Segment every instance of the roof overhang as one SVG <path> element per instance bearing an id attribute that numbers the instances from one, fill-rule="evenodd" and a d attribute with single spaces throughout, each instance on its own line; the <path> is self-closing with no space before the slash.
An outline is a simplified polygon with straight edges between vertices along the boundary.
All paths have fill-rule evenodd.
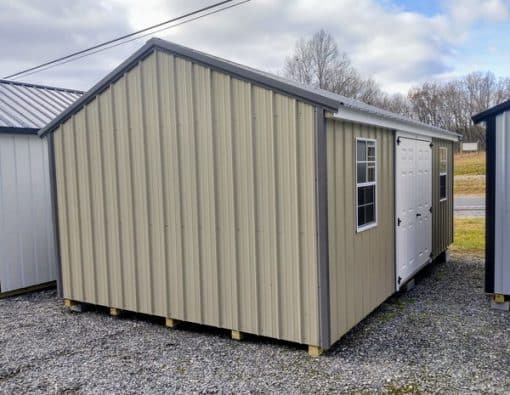
<path id="1" fill-rule="evenodd" d="M 24 128 L 16 127 L 4 126 L 0 126 L 0 134 L 16 134 L 33 135 L 37 135 L 39 130 L 38 128 Z"/>
<path id="2" fill-rule="evenodd" d="M 418 124 L 410 119 L 409 121 L 392 119 L 379 114 L 371 113 L 344 106 L 341 106 L 336 113 L 329 115 L 330 118 L 343 120 L 385 128 L 393 130 L 401 131 L 413 134 L 457 142 L 461 140 L 461 135 L 453 132 L 437 128 L 423 124 Z"/>
<path id="3" fill-rule="evenodd" d="M 503 112 L 510 110 L 510 100 L 508 100 L 504 102 L 490 108 L 477 114 L 472 116 L 472 119 L 475 125 L 486 120 L 491 117 L 496 116 Z"/>

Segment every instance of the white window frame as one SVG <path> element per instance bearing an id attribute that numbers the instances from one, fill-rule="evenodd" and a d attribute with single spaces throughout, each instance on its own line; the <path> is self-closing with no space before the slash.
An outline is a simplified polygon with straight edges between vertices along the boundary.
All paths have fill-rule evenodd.
<path id="1" fill-rule="evenodd" d="M 440 202 L 446 201 L 448 198 L 448 190 L 447 186 L 448 178 L 448 151 L 447 147 L 439 147 L 439 171 L 440 169 L 439 176 L 439 192 Z M 441 195 L 441 178 L 442 176 L 446 176 L 445 191 L 445 197 L 441 198 L 440 193 Z M 446 170 L 445 172 L 441 172 L 441 151 L 444 151 L 445 152 Z"/>
<path id="2" fill-rule="evenodd" d="M 377 194 L 378 190 L 377 185 L 377 163 L 378 159 L 377 140 L 368 138 L 357 137 L 355 140 L 355 202 L 356 232 L 359 233 L 375 227 L 378 225 L 378 198 Z M 375 147 L 374 176 L 374 181 L 361 183 L 358 183 L 357 171 L 358 167 L 358 152 L 357 148 L 358 144 L 358 141 L 373 142 Z M 374 221 L 363 225 L 358 227 L 358 191 L 359 187 L 363 187 L 365 186 L 374 186 Z"/>

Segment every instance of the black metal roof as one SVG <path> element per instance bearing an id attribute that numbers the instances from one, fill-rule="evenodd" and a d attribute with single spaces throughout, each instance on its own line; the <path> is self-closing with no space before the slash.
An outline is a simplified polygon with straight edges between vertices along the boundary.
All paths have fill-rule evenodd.
<path id="1" fill-rule="evenodd" d="M 499 114 L 504 112 L 510 110 L 510 100 L 501 103 L 481 112 L 477 114 L 472 116 L 472 119 L 475 124 L 485 121 L 488 118 L 499 115 Z"/>

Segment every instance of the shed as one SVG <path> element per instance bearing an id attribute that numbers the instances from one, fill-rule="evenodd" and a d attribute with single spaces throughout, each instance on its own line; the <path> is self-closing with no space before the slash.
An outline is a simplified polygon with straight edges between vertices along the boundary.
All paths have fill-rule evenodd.
<path id="1" fill-rule="evenodd" d="M 0 297 L 56 281 L 56 253 L 53 224 L 47 141 L 36 136 L 40 128 L 46 124 L 80 96 L 81 92 L 38 85 L 28 84 L 4 80 L 0 80 Z"/>
<path id="2" fill-rule="evenodd" d="M 319 90 L 159 39 L 152 39 L 39 133 L 53 140 L 60 233 L 62 290 L 64 299 L 112 307 L 112 313 L 127 310 L 165 317 L 170 325 L 179 320 L 230 329 L 234 338 L 245 332 L 309 345 L 311 354 L 326 349 L 430 262 L 444 253 L 453 238 L 453 144 L 459 136 L 323 90 Z"/>
<path id="3" fill-rule="evenodd" d="M 510 100 L 486 110 L 472 117 L 475 124 L 484 122 L 486 127 L 486 233 L 485 280 L 485 291 L 492 296 L 491 305 L 496 308 L 510 310 L 510 248 L 507 237 L 510 233 L 510 106 Z"/>

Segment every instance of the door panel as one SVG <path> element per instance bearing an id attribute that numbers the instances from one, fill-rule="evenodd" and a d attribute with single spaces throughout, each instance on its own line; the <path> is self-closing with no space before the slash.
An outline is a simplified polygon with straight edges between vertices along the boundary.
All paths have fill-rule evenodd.
<path id="1" fill-rule="evenodd" d="M 430 209 L 431 205 L 431 151 L 430 142 L 400 137 L 396 152 L 396 213 L 397 217 L 396 230 L 396 255 L 397 259 L 396 266 L 396 290 L 425 265 L 429 262 L 431 249 L 431 239 L 432 225 Z"/>

